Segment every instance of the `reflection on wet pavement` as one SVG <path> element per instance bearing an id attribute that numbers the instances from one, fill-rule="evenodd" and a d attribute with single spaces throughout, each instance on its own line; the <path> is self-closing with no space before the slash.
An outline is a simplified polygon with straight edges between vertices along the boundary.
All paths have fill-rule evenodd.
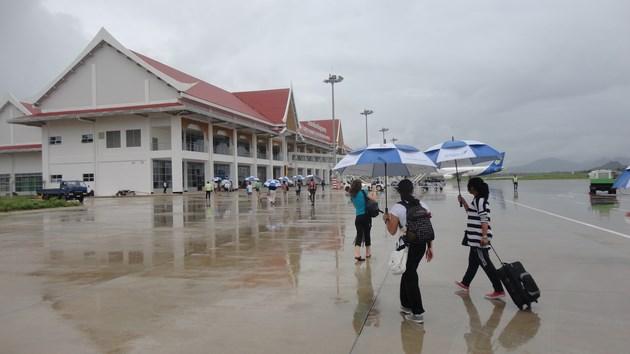
<path id="1" fill-rule="evenodd" d="M 373 222 L 373 258 L 358 265 L 352 260 L 354 210 L 342 192 L 318 193 L 314 209 L 304 197 L 299 202 L 294 195 L 279 193 L 274 207 L 266 199 L 234 193 L 218 193 L 209 204 L 202 195 L 166 196 L 89 200 L 84 208 L 0 215 L 0 317 L 3 322 L 0 340 L 4 352 L 122 352 L 207 352 L 226 353 L 354 353 L 531 352 L 618 352 L 625 347 L 630 308 L 625 298 L 630 288 L 626 281 L 630 247 L 627 242 L 544 217 L 511 203 L 513 191 L 493 184 L 493 217 L 498 246 L 511 259 L 522 259 L 542 287 L 544 296 L 531 312 L 520 312 L 509 302 L 503 306 L 480 298 L 487 286 L 480 278 L 468 298 L 453 295 L 451 284 L 465 267 L 467 250 L 459 245 L 465 217 L 457 206 L 453 189 L 425 194 L 422 199 L 431 207 L 437 236 L 435 261 L 420 264 L 420 279 L 427 310 L 424 327 L 403 320 L 398 311 L 399 276 L 390 275 L 386 265 L 391 245 L 379 218 Z M 576 204 L 566 191 L 559 197 L 540 196 L 523 182 L 519 201 L 551 208 L 564 205 L 564 211 L 592 222 L 607 222 L 622 233 L 628 227 L 622 214 L 618 224 L 618 209 L 627 207 L 627 199 L 593 217 L 595 206 Z M 395 202 L 395 193 L 390 193 L 390 204 Z M 522 221 L 536 219 L 534 225 Z"/>

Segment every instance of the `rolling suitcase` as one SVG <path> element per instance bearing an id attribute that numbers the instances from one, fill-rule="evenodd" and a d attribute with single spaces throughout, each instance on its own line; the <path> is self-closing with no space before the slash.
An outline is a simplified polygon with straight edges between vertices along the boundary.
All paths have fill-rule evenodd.
<path id="1" fill-rule="evenodd" d="M 531 308 L 531 303 L 537 301 L 540 296 L 540 291 L 532 276 L 527 272 L 521 262 L 506 263 L 502 262 L 493 246 L 492 248 L 502 266 L 497 270 L 501 281 L 512 299 L 519 309 L 523 310 L 527 308 Z"/>

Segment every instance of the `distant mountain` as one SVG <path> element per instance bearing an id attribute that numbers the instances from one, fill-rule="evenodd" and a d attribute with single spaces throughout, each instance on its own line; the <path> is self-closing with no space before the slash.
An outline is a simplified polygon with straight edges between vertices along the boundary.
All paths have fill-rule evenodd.
<path id="1" fill-rule="evenodd" d="M 596 169 L 608 169 L 617 170 L 622 169 L 630 165 L 630 158 L 621 157 L 610 160 L 603 159 L 592 161 L 577 162 L 555 158 L 546 158 L 537 160 L 527 164 L 506 169 L 508 173 L 536 173 L 559 172 L 588 171 Z"/>
<path id="2" fill-rule="evenodd" d="M 510 173 L 514 173 L 555 172 L 569 172 L 573 171 L 580 170 L 581 165 L 575 162 L 561 159 L 557 158 L 545 158 L 543 159 L 537 160 L 521 166 L 518 166 L 507 169 Z"/>

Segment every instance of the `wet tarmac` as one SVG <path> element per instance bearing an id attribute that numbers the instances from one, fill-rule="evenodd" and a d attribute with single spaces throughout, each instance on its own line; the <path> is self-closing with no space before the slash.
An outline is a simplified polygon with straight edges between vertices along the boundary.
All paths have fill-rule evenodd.
<path id="1" fill-rule="evenodd" d="M 537 280 L 543 295 L 532 311 L 518 311 L 508 298 L 505 302 L 487 301 L 482 296 L 491 286 L 482 272 L 474 280 L 469 297 L 457 293 L 452 283 L 461 278 L 467 264 L 467 248 L 460 246 L 465 220 L 452 187 L 422 196 L 433 212 L 436 237 L 434 262 L 420 264 L 420 281 L 426 311 L 424 326 L 404 321 L 398 311 L 399 276 L 390 275 L 386 266 L 391 245 L 380 219 L 373 219 L 373 258 L 357 265 L 353 260 L 354 210 L 342 192 L 318 192 L 315 209 L 303 198 L 298 202 L 294 194 L 279 195 L 277 207 L 242 194 L 219 193 L 208 206 L 202 195 L 168 196 L 90 200 L 83 209 L 41 211 L 0 215 L 0 353 L 478 353 L 630 353 L 630 222 L 625 214 L 630 208 L 630 196 L 620 195 L 615 204 L 604 207 L 591 205 L 581 182 L 522 182 L 516 199 L 509 182 L 491 182 L 494 245 L 504 260 L 521 260 Z"/>

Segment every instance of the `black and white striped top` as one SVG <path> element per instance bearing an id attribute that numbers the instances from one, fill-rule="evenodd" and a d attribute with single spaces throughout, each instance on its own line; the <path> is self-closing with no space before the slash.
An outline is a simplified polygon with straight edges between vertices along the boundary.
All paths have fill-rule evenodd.
<path id="1" fill-rule="evenodd" d="M 487 234 L 488 240 L 492 240 L 492 233 L 490 223 L 490 212 L 489 205 L 487 198 L 479 197 L 472 200 L 467 211 L 467 223 L 466 234 L 468 246 L 484 248 L 489 248 L 489 245 L 481 246 L 480 242 L 482 234 L 481 225 L 483 223 L 488 223 L 488 229 Z"/>

